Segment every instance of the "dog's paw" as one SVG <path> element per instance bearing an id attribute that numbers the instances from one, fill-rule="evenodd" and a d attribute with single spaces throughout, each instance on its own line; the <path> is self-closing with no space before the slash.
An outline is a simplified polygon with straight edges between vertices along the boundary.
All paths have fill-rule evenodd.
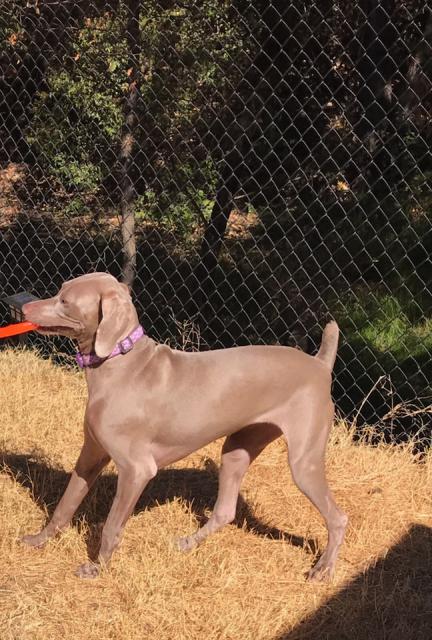
<path id="1" fill-rule="evenodd" d="M 312 567 L 308 573 L 307 578 L 308 581 L 319 582 L 329 582 L 332 580 L 334 572 L 334 566 L 330 565 L 324 561 L 320 561 L 313 567 Z"/>
<path id="2" fill-rule="evenodd" d="M 36 549 L 40 549 L 44 547 L 47 542 L 49 538 L 42 532 L 32 535 L 26 535 L 20 538 L 20 542 L 28 546 Z"/>
<path id="3" fill-rule="evenodd" d="M 176 541 L 176 545 L 177 549 L 183 552 L 187 552 L 190 551 L 198 546 L 198 543 L 193 535 L 191 536 L 187 536 L 180 538 L 179 537 Z"/>
<path id="4" fill-rule="evenodd" d="M 80 578 L 87 579 L 93 579 L 99 576 L 101 571 L 100 565 L 92 562 L 88 562 L 79 566 L 75 571 L 75 575 Z"/>

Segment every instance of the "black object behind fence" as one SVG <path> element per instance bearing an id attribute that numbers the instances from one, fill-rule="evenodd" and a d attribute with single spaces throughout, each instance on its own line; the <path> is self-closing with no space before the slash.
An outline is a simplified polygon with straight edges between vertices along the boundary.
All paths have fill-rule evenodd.
<path id="1" fill-rule="evenodd" d="M 0 8 L 0 290 L 2 297 L 26 289 L 40 297 L 53 294 L 64 280 L 92 270 L 107 270 L 133 285 L 134 298 L 147 331 L 156 338 L 188 348 L 208 348 L 263 342 L 297 345 L 310 352 L 317 348 L 325 320 L 334 316 L 343 331 L 336 371 L 335 396 L 341 413 L 405 430 L 426 426 L 431 393 L 432 312 L 431 272 L 432 12 L 421 0 L 338 2 L 176 0 L 4 0 Z"/>

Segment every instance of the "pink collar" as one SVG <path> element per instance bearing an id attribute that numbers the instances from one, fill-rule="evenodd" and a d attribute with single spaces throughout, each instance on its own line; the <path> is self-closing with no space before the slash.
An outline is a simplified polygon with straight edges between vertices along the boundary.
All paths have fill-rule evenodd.
<path id="1" fill-rule="evenodd" d="M 113 351 L 106 358 L 102 358 L 94 354 L 83 354 L 78 351 L 75 357 L 78 365 L 81 368 L 99 366 L 101 363 L 118 355 L 127 353 L 132 350 L 135 343 L 145 335 L 145 332 L 141 325 L 137 325 L 139 326 L 130 334 L 116 345 Z"/>

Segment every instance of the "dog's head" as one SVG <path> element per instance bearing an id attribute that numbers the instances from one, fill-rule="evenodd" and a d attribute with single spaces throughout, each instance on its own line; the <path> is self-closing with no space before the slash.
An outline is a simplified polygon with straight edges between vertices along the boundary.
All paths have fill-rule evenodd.
<path id="1" fill-rule="evenodd" d="M 130 333 L 138 324 L 137 313 L 132 303 L 128 287 L 109 274 L 96 272 L 73 279 L 64 283 L 55 297 L 44 300 L 27 303 L 22 307 L 26 320 L 38 325 L 38 332 L 47 335 L 62 335 L 76 340 L 81 344 L 89 345 L 99 357 L 107 357 L 113 350 L 116 344 Z"/>

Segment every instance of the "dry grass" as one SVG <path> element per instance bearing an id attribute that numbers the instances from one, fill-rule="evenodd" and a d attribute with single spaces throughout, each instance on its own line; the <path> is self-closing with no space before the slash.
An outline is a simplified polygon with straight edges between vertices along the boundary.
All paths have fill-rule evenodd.
<path id="1" fill-rule="evenodd" d="M 431 577 L 432 529 L 432 455 L 417 460 L 408 447 L 372 446 L 353 442 L 352 435 L 343 423 L 335 426 L 328 452 L 328 476 L 338 501 L 351 518 L 334 583 L 327 585 L 305 583 L 304 575 L 314 560 L 312 543 L 325 544 L 325 528 L 317 513 L 293 486 L 286 463 L 286 451 L 282 440 L 272 444 L 253 465 L 244 483 L 240 524 L 229 526 L 187 556 L 176 551 L 171 542 L 176 536 L 193 530 L 214 501 L 216 485 L 215 470 L 221 443 L 213 444 L 157 476 L 128 525 L 121 551 L 116 554 L 111 571 L 95 581 L 79 581 L 72 571 L 95 545 L 115 487 L 114 469 L 108 469 L 70 529 L 40 552 L 24 548 L 16 541 L 23 533 L 37 531 L 58 500 L 81 445 L 82 420 L 86 391 L 82 374 L 59 368 L 29 352 L 4 351 L 0 353 L 0 401 L 2 420 L 1 448 L 4 465 L 0 478 L 1 565 L 0 592 L 0 635 L 2 640 L 107 639 L 226 639 L 245 640 L 311 638 L 427 639 L 431 637 L 432 603 Z M 281 530 L 293 537 L 284 541 L 276 538 Z"/>

